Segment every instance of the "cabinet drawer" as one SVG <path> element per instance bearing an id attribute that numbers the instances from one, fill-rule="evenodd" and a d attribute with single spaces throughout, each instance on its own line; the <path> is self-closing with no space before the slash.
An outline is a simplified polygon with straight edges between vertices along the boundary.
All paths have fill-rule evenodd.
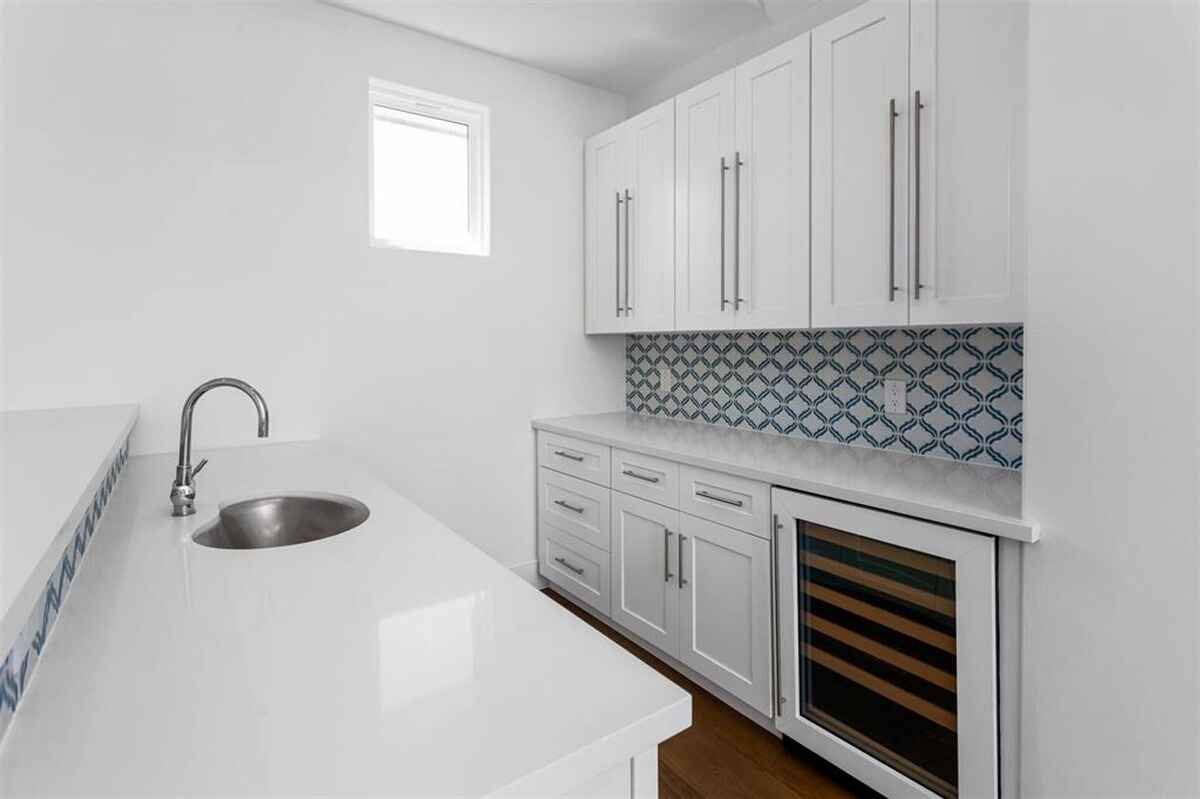
<path id="1" fill-rule="evenodd" d="M 539 572 L 541 576 L 607 617 L 610 611 L 610 566 L 608 553 L 546 524 L 539 524 Z"/>
<path id="2" fill-rule="evenodd" d="M 680 465 L 680 510 L 690 514 L 736 528 L 764 538 L 770 538 L 769 515 L 769 488 L 767 484 L 717 472 Z"/>
<path id="3" fill-rule="evenodd" d="M 606 487 L 610 486 L 610 447 L 544 432 L 538 432 L 538 464 Z"/>
<path id="4" fill-rule="evenodd" d="M 539 521 L 573 535 L 605 551 L 609 551 L 610 533 L 610 490 L 543 467 L 539 471 Z"/>
<path id="5" fill-rule="evenodd" d="M 679 498 L 679 465 L 671 461 L 621 450 L 615 448 L 612 452 L 612 487 L 624 493 L 650 500 L 672 508 L 678 508 Z"/>

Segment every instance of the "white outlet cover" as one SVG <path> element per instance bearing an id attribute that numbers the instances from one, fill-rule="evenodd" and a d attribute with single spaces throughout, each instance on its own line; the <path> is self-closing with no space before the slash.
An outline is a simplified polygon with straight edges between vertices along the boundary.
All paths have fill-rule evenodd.
<path id="1" fill-rule="evenodd" d="M 664 393 L 669 392 L 673 389 L 674 383 L 674 377 L 672 369 L 666 365 L 660 365 L 658 368 L 659 390 Z"/>
<path id="2" fill-rule="evenodd" d="M 886 414 L 902 415 L 907 413 L 906 398 L 906 380 L 884 380 L 883 387 L 883 393 L 884 409 Z"/>

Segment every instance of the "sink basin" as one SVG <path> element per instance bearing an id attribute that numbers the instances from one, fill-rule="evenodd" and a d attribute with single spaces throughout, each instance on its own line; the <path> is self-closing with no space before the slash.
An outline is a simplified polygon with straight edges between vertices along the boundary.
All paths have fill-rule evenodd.
<path id="1" fill-rule="evenodd" d="M 370 511 L 363 503 L 346 496 L 314 493 L 260 497 L 237 502 L 222 508 L 217 520 L 194 535 L 196 543 L 209 547 L 225 549 L 253 549 L 295 545 L 333 536 L 358 526 L 368 518 Z"/>

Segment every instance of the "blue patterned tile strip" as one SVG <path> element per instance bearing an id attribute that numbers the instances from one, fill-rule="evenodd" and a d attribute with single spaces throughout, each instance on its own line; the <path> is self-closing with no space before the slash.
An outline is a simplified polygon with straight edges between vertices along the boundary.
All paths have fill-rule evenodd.
<path id="1" fill-rule="evenodd" d="M 0 665 L 0 740 L 8 729 L 14 713 L 20 702 L 75 576 L 86 553 L 103 511 L 128 459 L 128 440 L 126 440 L 116 454 L 76 529 L 30 617 Z"/>
<path id="2" fill-rule="evenodd" d="M 626 406 L 631 411 L 777 433 L 810 439 L 892 450 L 1019 470 L 1022 464 L 1023 328 L 1019 326 L 957 328 L 732 332 L 629 335 L 626 339 Z M 903 379 L 907 386 L 907 414 L 884 414 L 882 392 L 884 379 Z M 659 368 L 669 366 L 675 382 L 669 391 L 661 390 Z"/>

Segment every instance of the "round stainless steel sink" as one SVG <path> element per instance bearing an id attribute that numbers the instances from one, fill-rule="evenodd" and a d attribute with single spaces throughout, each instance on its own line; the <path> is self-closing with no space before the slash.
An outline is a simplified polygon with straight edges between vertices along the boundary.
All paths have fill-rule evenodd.
<path id="1" fill-rule="evenodd" d="M 193 538 L 199 545 L 224 549 L 254 549 L 295 545 L 333 536 L 361 525 L 370 515 L 368 507 L 357 500 L 341 495 L 312 493 L 261 497 L 237 502 L 220 509 L 218 519 L 195 534 Z"/>

